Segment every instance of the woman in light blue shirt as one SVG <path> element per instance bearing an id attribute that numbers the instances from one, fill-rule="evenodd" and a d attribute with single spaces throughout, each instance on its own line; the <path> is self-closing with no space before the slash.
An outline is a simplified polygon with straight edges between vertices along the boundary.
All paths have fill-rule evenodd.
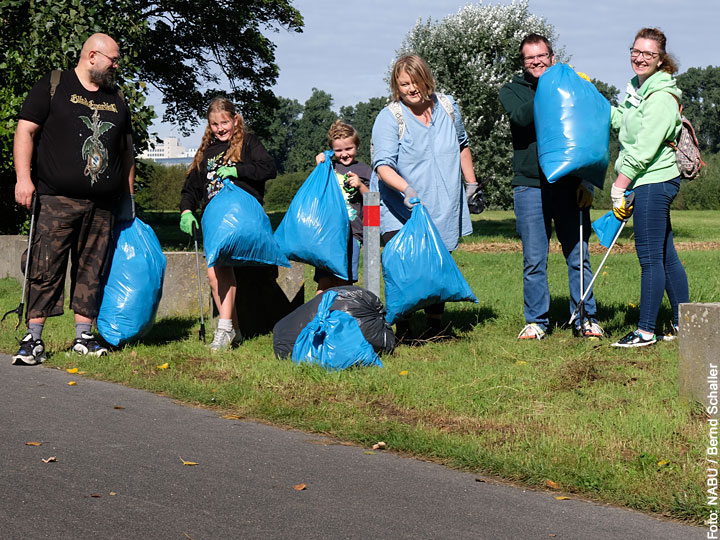
<path id="1" fill-rule="evenodd" d="M 472 228 L 467 200 L 478 188 L 472 165 L 471 152 L 459 109 L 452 97 L 435 92 L 436 83 L 425 61 L 417 55 L 406 55 L 398 59 L 393 69 L 391 87 L 394 101 L 377 115 L 372 131 L 373 151 L 373 176 L 371 180 L 371 190 L 379 190 L 381 198 L 381 233 L 386 244 L 409 218 L 413 199 L 417 198 L 425 205 L 448 250 L 452 251 L 457 248 L 459 237 L 471 234 Z M 440 323 L 445 304 L 437 304 L 424 309 L 428 318 L 429 330 L 425 337 L 445 335 L 447 329 Z M 396 332 L 400 338 L 409 336 L 409 323 L 405 320 L 397 323 Z M 467 182 L 463 190 L 461 171 Z"/>

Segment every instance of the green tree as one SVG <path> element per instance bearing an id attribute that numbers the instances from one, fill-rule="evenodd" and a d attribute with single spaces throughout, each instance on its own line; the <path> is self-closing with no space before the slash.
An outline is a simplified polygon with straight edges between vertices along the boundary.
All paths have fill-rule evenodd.
<path id="1" fill-rule="evenodd" d="M 377 115 L 387 104 L 389 98 L 374 97 L 365 102 L 360 102 L 353 106 L 345 106 L 340 108 L 340 118 L 345 122 L 350 124 L 357 130 L 360 140 L 360 145 L 358 150 L 357 159 L 370 165 L 370 144 L 373 124 Z"/>
<path id="2" fill-rule="evenodd" d="M 553 27 L 543 19 L 529 13 L 527 0 L 515 4 L 507 5 L 470 5 L 438 22 L 418 22 L 406 37 L 398 55 L 410 52 L 418 53 L 427 61 L 437 80 L 440 91 L 451 95 L 458 101 L 469 137 L 475 170 L 480 182 L 489 182 L 485 191 L 491 204 L 507 208 L 512 205 L 512 194 L 510 182 L 512 175 L 512 147 L 508 119 L 498 100 L 499 90 L 522 66 L 518 50 L 522 37 L 531 32 L 541 33 L 554 42 L 555 33 Z M 556 57 L 562 57 L 562 50 L 555 50 Z"/>
<path id="3" fill-rule="evenodd" d="M 705 69 L 693 67 L 677 77 L 677 83 L 682 92 L 683 112 L 692 123 L 699 141 L 701 150 L 708 150 L 713 153 L 720 151 L 720 67 L 709 66 Z"/>
<path id="4" fill-rule="evenodd" d="M 154 117 L 153 109 L 146 104 L 147 84 L 151 84 L 161 91 L 166 109 L 164 121 L 179 123 L 184 134 L 204 115 L 208 97 L 222 92 L 216 87 L 230 85 L 229 97 L 242 104 L 241 109 L 250 124 L 257 118 L 267 117 L 266 107 L 274 105 L 274 98 L 269 89 L 277 78 L 273 43 L 261 34 L 261 30 L 277 31 L 277 26 L 301 32 L 302 18 L 288 0 L 177 0 L 170 2 L 143 0 L 59 0 L 51 2 L 35 0 L 4 0 L 0 5 L 0 70 L 4 78 L 0 94 L 0 209 L 3 217 L 0 233 L 15 232 L 26 215 L 14 202 L 14 173 L 12 157 L 12 147 L 17 115 L 28 91 L 41 76 L 53 69 L 67 69 L 75 66 L 83 42 L 94 32 L 108 33 L 118 41 L 123 57 L 118 79 L 131 108 L 136 150 L 141 151 L 147 146 L 149 126 Z"/>
<path id="5" fill-rule="evenodd" d="M 306 171 L 315 167 L 315 156 L 320 152 L 328 148 L 327 135 L 330 126 L 337 118 L 336 113 L 331 110 L 332 102 L 331 95 L 313 87 L 312 94 L 304 104 L 302 116 L 298 123 L 293 142 L 285 167 L 287 172 L 297 172 Z"/>
<path id="6" fill-rule="evenodd" d="M 613 85 L 608 84 L 600 80 L 593 78 L 591 81 L 595 86 L 600 93 L 602 95 L 612 104 L 610 105 L 616 106 L 619 104 L 618 99 L 619 93 L 620 91 Z"/>
<path id="7" fill-rule="evenodd" d="M 275 160 L 279 174 L 285 174 L 289 152 L 294 145 L 299 124 L 303 111 L 303 105 L 296 100 L 282 97 L 278 97 L 276 106 L 272 111 L 267 127 L 263 131 L 267 134 L 262 137 L 265 147 Z"/>

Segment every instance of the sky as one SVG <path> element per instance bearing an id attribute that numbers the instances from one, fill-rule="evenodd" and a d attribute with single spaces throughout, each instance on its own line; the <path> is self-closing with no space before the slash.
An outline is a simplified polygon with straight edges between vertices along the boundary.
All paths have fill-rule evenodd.
<path id="1" fill-rule="evenodd" d="M 510 4 L 509 0 L 474 2 L 448 0 L 293 0 L 292 5 L 302 13 L 305 25 L 301 34 L 282 30 L 265 34 L 276 44 L 276 62 L 281 72 L 277 84 L 272 88 L 276 95 L 296 99 L 303 104 L 310 96 L 314 87 L 333 95 L 333 109 L 389 94 L 385 77 L 397 49 L 418 20 L 439 20 L 456 13 L 468 4 Z M 681 73 L 691 67 L 720 66 L 720 48 L 712 37 L 717 31 L 720 19 L 720 0 L 529 0 L 529 12 L 544 17 L 554 28 L 558 37 L 553 45 L 556 50 L 562 47 L 576 69 L 618 88 L 622 95 L 632 75 L 628 50 L 637 31 L 644 26 L 659 27 L 668 36 L 667 50 L 678 60 Z M 186 146 L 197 147 L 205 124 L 189 137 L 184 139 L 174 126 L 161 124 L 158 118 L 152 126 L 161 137 L 176 136 Z M 159 94 L 151 94 L 150 102 L 162 116 Z"/>

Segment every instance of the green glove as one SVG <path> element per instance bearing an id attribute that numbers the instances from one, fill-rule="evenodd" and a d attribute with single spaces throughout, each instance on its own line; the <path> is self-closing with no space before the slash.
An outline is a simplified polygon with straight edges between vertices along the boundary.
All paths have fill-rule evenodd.
<path id="1" fill-rule="evenodd" d="M 180 223 L 180 229 L 185 233 L 192 236 L 193 224 L 199 229 L 198 223 L 192 211 L 181 214 Z"/>
<path id="2" fill-rule="evenodd" d="M 221 166 L 217 171 L 217 176 L 223 180 L 229 177 L 237 178 L 237 171 L 236 167 L 232 166 Z"/>

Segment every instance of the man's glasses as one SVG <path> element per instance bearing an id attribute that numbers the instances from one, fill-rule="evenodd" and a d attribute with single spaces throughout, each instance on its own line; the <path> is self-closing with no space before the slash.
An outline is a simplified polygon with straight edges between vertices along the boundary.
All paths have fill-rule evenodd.
<path id="1" fill-rule="evenodd" d="M 120 65 L 121 59 L 120 57 L 111 57 L 101 51 L 96 50 L 92 52 L 98 53 L 107 58 L 111 63 L 112 64 L 118 66 Z"/>
<path id="2" fill-rule="evenodd" d="M 535 63 L 536 60 L 544 62 L 544 63 L 548 61 L 550 56 L 550 53 L 544 53 L 536 55 L 524 57 L 524 63 L 526 64 L 530 64 Z"/>
<path id="3" fill-rule="evenodd" d="M 636 58 L 641 55 L 643 59 L 647 61 L 657 58 L 660 54 L 658 52 L 648 51 L 642 51 L 634 48 L 630 48 L 630 54 L 631 58 Z"/>

